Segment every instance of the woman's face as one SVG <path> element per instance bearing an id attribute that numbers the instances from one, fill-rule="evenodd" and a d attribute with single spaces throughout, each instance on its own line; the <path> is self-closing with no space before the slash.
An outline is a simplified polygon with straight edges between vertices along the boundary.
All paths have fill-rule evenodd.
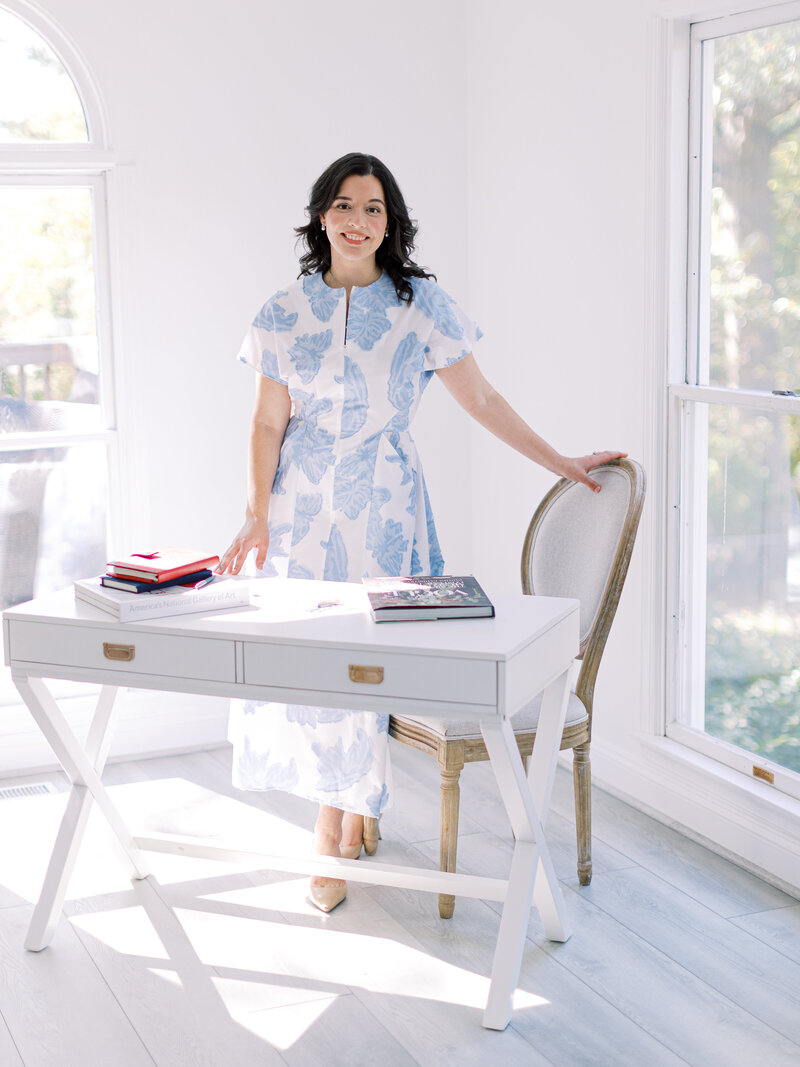
<path id="1" fill-rule="evenodd" d="M 325 226 L 332 253 L 332 264 L 338 256 L 349 263 L 366 262 L 373 258 L 383 239 L 387 228 L 388 218 L 382 183 L 373 175 L 351 175 L 343 181 L 331 206 L 319 219 Z"/>

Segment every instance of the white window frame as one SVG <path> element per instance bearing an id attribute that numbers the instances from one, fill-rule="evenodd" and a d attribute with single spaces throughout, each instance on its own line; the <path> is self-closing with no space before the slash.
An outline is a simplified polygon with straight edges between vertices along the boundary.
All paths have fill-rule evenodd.
<path id="1" fill-rule="evenodd" d="M 667 477 L 667 513 L 670 518 L 667 539 L 667 641 L 665 691 L 667 713 L 663 731 L 666 737 L 751 778 L 769 774 L 776 789 L 800 800 L 800 774 L 708 734 L 703 729 L 705 669 L 706 470 L 694 457 L 707 454 L 704 448 L 707 432 L 707 404 L 717 403 L 772 412 L 800 414 L 800 401 L 759 391 L 710 386 L 704 356 L 708 351 L 708 258 L 702 243 L 708 232 L 711 153 L 703 149 L 711 144 L 710 111 L 701 112 L 702 94 L 714 73 L 710 64 L 703 65 L 703 44 L 719 37 L 800 19 L 800 1 L 710 19 L 691 25 L 688 58 L 689 109 L 688 116 L 688 180 L 685 320 L 673 317 L 668 365 L 667 398 L 668 450 Z"/>
<path id="2" fill-rule="evenodd" d="M 81 54 L 54 22 L 25 0 L 0 0 L 0 7 L 28 24 L 52 49 L 72 79 L 84 110 L 89 140 L 81 142 L 0 144 L 0 185 L 32 188 L 73 186 L 88 189 L 92 200 L 92 228 L 96 299 L 96 316 L 99 364 L 101 426 L 95 431 L 77 432 L 67 430 L 36 433 L 12 433 L 0 435 L 0 453 L 37 447 L 94 443 L 105 446 L 107 461 L 107 542 L 113 546 L 122 527 L 124 496 L 116 401 L 114 354 L 119 347 L 112 310 L 117 303 L 112 287 L 112 252 L 109 198 L 113 193 L 115 157 L 108 149 L 106 123 L 99 92 Z M 3 740 L 28 728 L 27 716 L 14 689 L 0 688 L 0 705 L 4 710 Z M 65 683 L 65 691 L 76 689 Z"/>

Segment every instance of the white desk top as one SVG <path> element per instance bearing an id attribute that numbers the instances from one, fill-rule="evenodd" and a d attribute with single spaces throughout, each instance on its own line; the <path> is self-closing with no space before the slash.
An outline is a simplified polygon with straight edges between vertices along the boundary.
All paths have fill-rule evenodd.
<path id="1" fill-rule="evenodd" d="M 71 588 L 6 610 L 2 616 L 9 622 L 21 620 L 139 633 L 164 633 L 223 638 L 269 644 L 300 644 L 311 647 L 370 648 L 426 655 L 443 655 L 476 659 L 507 660 L 579 608 L 578 600 L 516 595 L 494 597 L 496 618 L 375 623 L 370 616 L 365 593 L 361 584 L 279 579 L 250 579 L 254 596 L 251 607 L 122 623 L 102 611 L 76 599 Z M 341 601 L 338 606 L 319 608 L 322 601 Z"/>

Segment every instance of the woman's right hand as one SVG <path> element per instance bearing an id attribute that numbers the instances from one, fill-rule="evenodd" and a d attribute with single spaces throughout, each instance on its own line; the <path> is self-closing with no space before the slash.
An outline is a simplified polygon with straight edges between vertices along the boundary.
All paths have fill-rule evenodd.
<path id="1" fill-rule="evenodd" d="M 267 520 L 253 516 L 248 516 L 245 522 L 221 558 L 217 569 L 218 573 L 230 573 L 235 575 L 239 574 L 250 552 L 255 548 L 256 552 L 255 564 L 257 569 L 261 570 L 265 564 L 269 542 L 269 530 Z"/>

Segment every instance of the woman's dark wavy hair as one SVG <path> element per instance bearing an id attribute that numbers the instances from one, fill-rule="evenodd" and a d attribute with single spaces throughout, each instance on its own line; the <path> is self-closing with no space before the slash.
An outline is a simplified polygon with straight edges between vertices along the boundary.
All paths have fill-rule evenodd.
<path id="1" fill-rule="evenodd" d="M 306 213 L 309 219 L 308 224 L 295 228 L 298 238 L 302 240 L 306 251 L 300 258 L 300 276 L 327 271 L 331 266 L 330 244 L 321 227 L 320 218 L 330 208 L 346 178 L 352 175 L 365 176 L 373 175 L 381 182 L 386 203 L 388 236 L 384 238 L 376 253 L 376 263 L 389 277 L 394 285 L 398 298 L 409 303 L 413 300 L 413 290 L 408 279 L 412 277 L 427 278 L 436 277 L 413 262 L 411 255 L 418 226 L 411 218 L 397 182 L 384 163 L 374 156 L 360 153 L 350 153 L 334 161 L 320 176 L 312 187 Z"/>

